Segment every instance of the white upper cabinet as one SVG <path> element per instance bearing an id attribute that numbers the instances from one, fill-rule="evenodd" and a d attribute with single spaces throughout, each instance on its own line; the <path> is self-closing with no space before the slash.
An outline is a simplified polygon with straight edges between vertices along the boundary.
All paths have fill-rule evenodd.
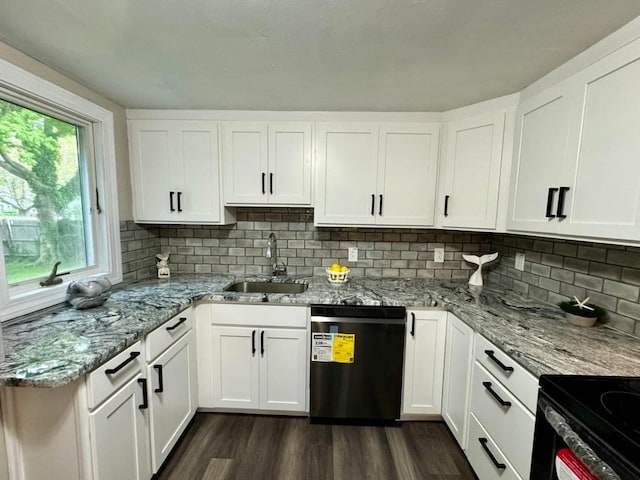
<path id="1" fill-rule="evenodd" d="M 311 124 L 300 122 L 228 122 L 224 124 L 223 150 L 225 201 L 226 205 L 311 205 Z"/>
<path id="2" fill-rule="evenodd" d="M 439 125 L 427 124 L 321 123 L 317 127 L 315 213 L 314 220 L 317 225 L 350 225 L 369 226 L 380 225 L 404 227 L 433 225 L 439 134 Z"/>
<path id="3" fill-rule="evenodd" d="M 220 168 L 218 150 L 218 126 L 217 122 L 187 120 L 128 120 L 134 202 L 134 219 L 138 222 L 191 223 L 213 224 L 234 222 L 233 216 L 223 208 L 221 198 Z"/>
<path id="4" fill-rule="evenodd" d="M 446 127 L 447 132 L 444 157 L 442 163 L 444 169 L 442 187 L 439 191 L 441 209 L 438 213 L 442 227 L 473 228 L 495 229 L 499 195 L 505 121 L 505 112 L 501 111 L 470 118 L 449 122 Z"/>
<path id="5" fill-rule="evenodd" d="M 515 149 L 516 165 L 513 172 L 511 209 L 507 225 L 508 229 L 587 237 L 637 241 L 640 237 L 640 126 L 640 98 L 637 94 L 637 87 L 640 83 L 640 40 L 636 40 L 586 68 L 560 84 L 520 104 Z"/>

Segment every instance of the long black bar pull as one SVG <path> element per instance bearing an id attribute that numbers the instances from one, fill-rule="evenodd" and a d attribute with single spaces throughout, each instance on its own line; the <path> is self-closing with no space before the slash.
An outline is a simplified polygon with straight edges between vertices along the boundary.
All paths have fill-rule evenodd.
<path id="1" fill-rule="evenodd" d="M 173 200 L 174 196 L 174 192 L 172 191 L 169 192 L 170 200 L 170 211 L 173 212 L 175 211 Z"/>
<path id="2" fill-rule="evenodd" d="M 546 209 L 546 215 L 544 215 L 548 218 L 555 218 L 555 216 L 552 212 L 554 195 L 558 190 L 558 188 L 551 187 L 548 189 L 548 193 Z"/>
<path id="3" fill-rule="evenodd" d="M 262 190 L 262 194 L 264 194 L 266 193 L 265 186 L 265 180 L 266 174 L 263 172 L 261 175 L 261 182 Z"/>
<path id="4" fill-rule="evenodd" d="M 559 191 L 558 204 L 556 214 L 557 218 L 562 219 L 566 218 L 567 216 L 564 212 L 564 210 L 566 194 L 570 189 L 570 187 L 560 187 Z"/>
<path id="5" fill-rule="evenodd" d="M 265 349 L 264 348 L 264 330 L 262 330 L 260 335 L 261 351 L 261 356 L 264 356 Z"/>
<path id="6" fill-rule="evenodd" d="M 373 194 L 371 194 L 371 214 L 372 216 L 375 215 L 375 195 Z"/>
<path id="7" fill-rule="evenodd" d="M 178 321 L 174 325 L 166 327 L 167 332 L 168 331 L 171 331 L 175 329 L 181 325 L 182 323 L 186 322 L 187 318 L 188 317 L 180 317 Z"/>
<path id="8" fill-rule="evenodd" d="M 416 320 L 415 313 L 411 311 L 412 321 L 410 333 L 412 337 L 415 337 L 415 324 Z"/>
<path id="9" fill-rule="evenodd" d="M 484 352 L 489 358 L 492 362 L 493 362 L 504 371 L 507 372 L 513 372 L 514 368 L 510 366 L 508 366 L 501 362 L 495 355 L 495 354 L 494 350 L 485 350 Z"/>
<path id="10" fill-rule="evenodd" d="M 178 212 L 182 212 L 183 211 L 181 205 L 181 200 L 182 192 L 177 192 L 177 210 Z"/>
<path id="11" fill-rule="evenodd" d="M 256 350 L 255 338 L 256 332 L 254 329 L 252 332 L 252 356 L 255 356 Z"/>
<path id="12" fill-rule="evenodd" d="M 448 215 L 448 208 L 450 195 L 445 195 L 444 212 L 444 216 L 447 217 Z"/>
<path id="13" fill-rule="evenodd" d="M 494 465 L 497 469 L 502 470 L 506 469 L 506 465 L 503 463 L 498 462 L 498 461 L 494 455 L 490 450 L 487 444 L 489 439 L 481 437 L 478 439 L 482 447 L 485 452 L 489 457 Z"/>
<path id="14" fill-rule="evenodd" d="M 379 215 L 381 216 L 383 212 L 383 196 L 381 193 L 379 196 Z"/>
<path id="15" fill-rule="evenodd" d="M 490 382 L 484 381 L 486 382 L 482 382 L 482 383 L 485 388 L 499 404 L 503 407 L 511 407 L 512 403 L 513 402 L 503 400 L 498 394 L 498 393 L 494 391 L 492 387 L 492 383 Z"/>
<path id="16" fill-rule="evenodd" d="M 163 367 L 160 363 L 160 365 L 154 365 L 154 369 L 156 369 L 158 373 L 158 388 L 155 388 L 154 391 L 156 393 L 163 393 L 164 390 L 163 385 Z"/>
<path id="17" fill-rule="evenodd" d="M 272 173 L 270 173 L 269 188 L 270 194 L 273 195 L 273 186 L 274 174 Z"/>
<path id="18" fill-rule="evenodd" d="M 116 373 L 122 369 L 137 358 L 140 354 L 139 350 L 134 352 L 130 352 L 129 357 L 121 363 L 115 367 L 105 370 L 105 374 L 107 375 L 111 375 Z"/>
<path id="19" fill-rule="evenodd" d="M 141 378 L 143 379 L 138 379 L 137 382 L 141 385 L 142 391 L 143 400 L 141 405 L 138 406 L 139 409 L 147 409 L 148 407 L 148 402 L 147 383 L 147 379 L 145 378 Z"/>

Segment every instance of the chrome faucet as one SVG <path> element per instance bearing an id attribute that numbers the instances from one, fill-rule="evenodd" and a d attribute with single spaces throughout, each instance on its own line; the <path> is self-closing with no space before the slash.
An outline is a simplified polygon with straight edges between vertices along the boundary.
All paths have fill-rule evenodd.
<path id="1" fill-rule="evenodd" d="M 286 266 L 283 264 L 278 264 L 277 257 L 277 240 L 275 235 L 273 232 L 268 236 L 267 247 L 265 254 L 266 259 L 272 259 L 272 276 L 286 275 L 287 273 Z"/>

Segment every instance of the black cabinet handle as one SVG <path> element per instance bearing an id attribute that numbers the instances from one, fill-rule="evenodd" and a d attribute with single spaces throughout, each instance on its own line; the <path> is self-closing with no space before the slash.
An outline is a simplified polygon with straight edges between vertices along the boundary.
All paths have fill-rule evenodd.
<path id="1" fill-rule="evenodd" d="M 495 352 L 492 350 L 485 350 L 484 352 L 489 358 L 491 360 L 499 367 L 504 371 L 509 372 L 513 372 L 514 368 L 510 366 L 508 366 L 503 363 L 495 356 Z"/>
<path id="2" fill-rule="evenodd" d="M 172 191 L 169 192 L 170 200 L 170 210 L 171 212 L 175 212 L 175 210 L 173 202 L 174 196 L 174 192 Z"/>
<path id="3" fill-rule="evenodd" d="M 137 407 L 142 410 L 148 408 L 148 402 L 147 383 L 147 379 L 143 378 L 144 379 L 138 379 L 137 381 L 139 385 L 140 383 L 142 390 L 142 395 L 143 397 L 142 404 Z"/>
<path id="4" fill-rule="evenodd" d="M 381 216 L 383 212 L 383 196 L 381 193 L 379 196 L 379 215 Z"/>
<path id="5" fill-rule="evenodd" d="M 375 195 L 373 194 L 371 194 L 371 215 L 373 216 L 375 213 Z"/>
<path id="6" fill-rule="evenodd" d="M 450 195 L 445 195 L 444 212 L 444 216 L 447 217 L 448 215 L 448 208 Z"/>
<path id="7" fill-rule="evenodd" d="M 154 389 L 155 394 L 156 393 L 163 393 L 164 390 L 163 385 L 163 367 L 160 363 L 160 365 L 154 365 L 154 369 L 156 369 L 158 373 L 158 388 Z"/>
<path id="8" fill-rule="evenodd" d="M 121 363 L 115 367 L 105 370 L 105 374 L 107 375 L 111 375 L 116 373 L 122 369 L 137 358 L 140 354 L 139 350 L 134 352 L 130 352 L 129 357 Z"/>
<path id="9" fill-rule="evenodd" d="M 180 317 L 178 321 L 174 325 L 166 327 L 166 330 L 169 331 L 175 330 L 177 328 L 183 323 L 186 322 L 187 318 L 188 317 Z"/>
<path id="10" fill-rule="evenodd" d="M 263 172 L 261 175 L 262 195 L 266 193 L 265 188 L 265 180 L 266 174 Z"/>
<path id="11" fill-rule="evenodd" d="M 264 335 L 265 331 L 263 330 L 260 335 L 260 339 L 261 347 L 260 345 L 261 351 L 261 356 L 264 356 L 265 349 L 264 348 Z"/>
<path id="12" fill-rule="evenodd" d="M 570 187 L 560 187 L 559 191 L 558 204 L 556 214 L 557 218 L 562 219 L 566 218 L 567 216 L 564 212 L 564 208 L 565 202 L 566 192 L 570 190 Z"/>
<path id="13" fill-rule="evenodd" d="M 270 175 L 269 186 L 270 194 L 273 194 L 273 182 L 274 174 L 272 173 L 268 174 Z"/>
<path id="14" fill-rule="evenodd" d="M 513 402 L 503 400 L 492 388 L 492 383 L 490 382 L 482 382 L 482 383 L 485 388 L 494 398 L 501 406 L 506 407 L 511 407 L 512 403 Z"/>
<path id="15" fill-rule="evenodd" d="M 555 216 L 552 212 L 554 195 L 558 190 L 558 188 L 549 187 L 548 191 L 548 195 L 547 199 L 546 212 L 545 216 L 548 218 L 555 218 Z"/>
<path id="16" fill-rule="evenodd" d="M 181 200 L 182 192 L 177 192 L 177 210 L 178 212 L 182 212 L 183 211 L 181 207 Z"/>
<path id="17" fill-rule="evenodd" d="M 490 450 L 487 444 L 489 439 L 485 438 L 481 438 L 483 437 L 479 438 L 478 439 L 482 447 L 491 460 L 494 465 L 497 469 L 502 470 L 506 469 L 506 465 L 497 461 L 496 457 L 494 455 Z"/>
<path id="18" fill-rule="evenodd" d="M 415 337 L 415 323 L 416 319 L 415 314 L 414 312 L 411 313 L 412 321 L 410 335 L 413 337 Z"/>
<path id="19" fill-rule="evenodd" d="M 252 356 L 255 356 L 256 351 L 255 338 L 256 331 L 254 329 L 252 332 Z"/>

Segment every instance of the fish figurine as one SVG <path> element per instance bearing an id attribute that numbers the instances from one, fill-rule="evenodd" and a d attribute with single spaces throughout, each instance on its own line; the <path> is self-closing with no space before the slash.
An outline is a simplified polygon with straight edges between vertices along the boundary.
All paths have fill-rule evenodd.
<path id="1" fill-rule="evenodd" d="M 478 265 L 477 269 L 471 276 L 468 283 L 471 285 L 481 286 L 483 285 L 482 272 L 482 266 L 493 261 L 498 258 L 498 252 L 495 253 L 483 255 L 481 256 L 465 254 L 462 255 L 464 260 L 471 263 Z"/>

